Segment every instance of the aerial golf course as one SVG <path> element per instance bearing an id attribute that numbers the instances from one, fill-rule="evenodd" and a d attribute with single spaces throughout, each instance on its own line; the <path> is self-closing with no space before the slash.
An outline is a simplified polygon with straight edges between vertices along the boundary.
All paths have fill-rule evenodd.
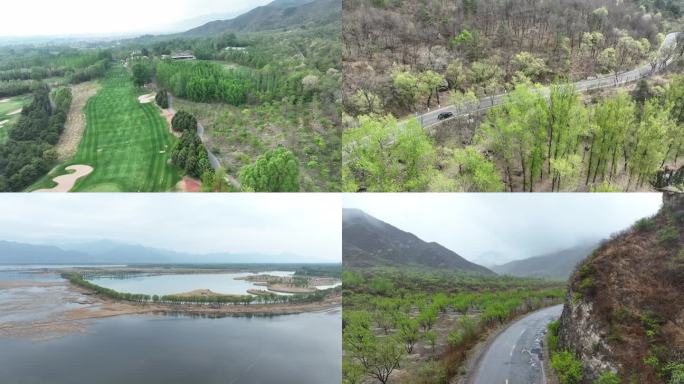
<path id="1" fill-rule="evenodd" d="M 76 165 L 92 167 L 92 172 L 79 178 L 69 191 L 76 192 L 156 192 L 173 190 L 181 177 L 181 171 L 168 161 L 176 139 L 170 132 L 167 123 L 154 103 L 141 103 L 138 98 L 142 92 L 135 87 L 130 76 L 125 68 L 117 65 L 110 69 L 101 81 L 101 89 L 88 101 L 84 111 L 86 118 L 86 128 L 75 155 L 68 161 L 58 166 L 47 176 L 30 188 L 30 190 L 49 189 L 56 186 L 53 178 L 71 173 L 65 168 Z"/>

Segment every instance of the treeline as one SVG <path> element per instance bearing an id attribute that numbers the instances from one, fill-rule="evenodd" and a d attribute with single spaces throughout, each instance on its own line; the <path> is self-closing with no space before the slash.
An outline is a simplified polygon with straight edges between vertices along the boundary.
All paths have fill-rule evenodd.
<path id="1" fill-rule="evenodd" d="M 246 102 L 248 93 L 251 88 L 249 76 L 241 71 L 235 70 L 227 70 L 217 64 L 206 62 L 173 62 L 166 59 L 158 63 L 156 67 L 156 77 L 159 84 L 170 91 L 176 96 L 198 102 L 223 102 L 234 105 L 241 105 Z"/>
<path id="2" fill-rule="evenodd" d="M 185 171 L 185 173 L 195 178 L 202 178 L 207 171 L 213 173 L 206 148 L 197 134 L 197 121 L 194 116 L 184 111 L 178 111 L 174 116 L 172 120 L 172 130 L 183 133 L 181 137 L 176 143 L 172 151 L 171 159 L 173 163 Z"/>
<path id="3" fill-rule="evenodd" d="M 684 76 L 672 76 L 667 84 L 654 86 L 642 80 L 631 94 L 624 91 L 603 97 L 595 97 L 586 104 L 572 84 L 553 84 L 547 94 L 540 86 L 522 82 L 506 95 L 504 104 L 491 109 L 471 138 L 463 140 L 464 148 L 439 148 L 415 119 L 401 124 L 391 117 L 361 116 L 356 126 L 345 131 L 343 137 L 344 158 L 343 171 L 343 189 L 347 191 L 464 191 L 481 192 L 510 191 L 641 190 L 655 184 L 660 171 L 667 167 L 676 168 L 684 154 Z M 455 93 L 451 101 L 457 109 L 467 108 L 467 103 L 476 102 L 476 97 Z"/>
<path id="4" fill-rule="evenodd" d="M 52 95 L 56 109 L 52 109 L 48 88 L 41 88 L 34 93 L 32 103 L 24 108 L 18 120 L 9 133 L 9 140 L 0 146 L 0 191 L 21 191 L 48 172 L 57 160 L 57 155 L 54 147 L 62 133 L 71 102 L 71 92 L 69 88 L 61 88 Z"/>
<path id="5" fill-rule="evenodd" d="M 321 301 L 336 289 L 322 290 L 307 294 L 281 295 L 274 294 L 266 295 L 227 295 L 205 296 L 153 295 L 125 293 L 100 286 L 85 279 L 82 274 L 73 272 L 61 273 L 62 278 L 66 279 L 73 284 L 93 291 L 111 299 L 145 303 L 180 304 L 209 304 L 221 306 L 226 305 L 272 304 L 299 303 L 305 303 Z"/>
<path id="6" fill-rule="evenodd" d="M 60 54 L 54 55 L 50 53 L 41 51 L 37 53 L 32 51 L 25 52 L 21 50 L 15 51 L 10 50 L 18 57 L 0 58 L 0 97 L 9 97 L 32 92 L 43 86 L 43 81 L 50 78 L 59 78 L 58 82 L 65 84 L 75 84 L 101 77 L 109 66 L 112 58 L 111 51 L 100 51 L 96 53 L 85 53 L 78 51 L 62 55 Z M 0 57 L 2 54 L 2 48 L 0 48 Z"/>
<path id="7" fill-rule="evenodd" d="M 498 289 L 498 284 L 490 285 L 496 278 L 483 278 L 480 282 L 476 276 L 463 276 L 464 280 L 453 274 L 443 283 L 448 286 L 447 293 L 433 283 L 449 275 L 437 272 L 423 271 L 408 272 L 407 276 L 400 272 L 367 272 L 362 274 L 346 270 L 343 275 L 345 312 L 343 316 L 343 373 L 345 382 L 362 383 L 371 378 L 374 382 L 386 383 L 394 371 L 400 367 L 409 374 L 400 382 L 413 383 L 426 383 L 447 382 L 462 369 L 462 364 L 471 348 L 480 340 L 481 335 L 492 328 L 508 322 L 516 316 L 550 305 L 562 302 L 566 292 L 560 287 L 554 287 L 539 281 L 502 278 L 512 288 L 505 290 Z M 438 333 L 434 325 L 445 318 L 454 319 L 451 323 L 451 330 L 446 334 Z M 405 288 L 405 277 L 409 276 L 411 290 Z M 406 356 L 417 353 L 419 357 L 407 361 Z M 423 345 L 422 352 L 416 350 L 419 345 Z M 437 350 L 437 344 L 446 346 Z"/>

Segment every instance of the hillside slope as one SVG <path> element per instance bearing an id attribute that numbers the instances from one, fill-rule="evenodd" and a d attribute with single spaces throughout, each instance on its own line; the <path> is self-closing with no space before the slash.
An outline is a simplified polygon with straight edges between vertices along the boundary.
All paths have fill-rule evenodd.
<path id="1" fill-rule="evenodd" d="M 217 35 L 230 32 L 255 32 L 271 30 L 288 29 L 326 25 L 330 23 L 340 23 L 342 7 L 341 0 L 277 0 L 269 4 L 256 8 L 234 19 L 213 21 L 182 34 L 188 37 L 204 37 Z"/>
<path id="2" fill-rule="evenodd" d="M 590 383 L 605 371 L 617 372 L 625 383 L 670 383 L 671 377 L 677 369 L 684 375 L 682 360 L 684 349 L 684 241 L 684 193 L 665 193 L 663 208 L 656 216 L 638 221 L 631 229 L 606 242 L 587 259 L 572 276 L 560 327 L 560 347 L 575 352 L 583 362 L 585 383 Z M 674 362 L 680 362 L 679 368 L 675 368 Z"/>
<path id="3" fill-rule="evenodd" d="M 501 265 L 494 266 L 490 268 L 495 272 L 502 275 L 507 275 L 519 277 L 537 277 L 558 280 L 565 280 L 570 276 L 578 264 L 586 258 L 597 247 L 597 243 L 592 242 L 559 251 L 522 260 L 517 260 Z"/>
<path id="4" fill-rule="evenodd" d="M 415 266 L 474 272 L 485 274 L 494 274 L 488 268 L 469 262 L 454 252 L 435 242 L 427 243 L 413 234 L 406 232 L 373 217 L 360 210 L 354 209 L 343 209 L 343 265 L 349 267 L 402 266 Z"/>

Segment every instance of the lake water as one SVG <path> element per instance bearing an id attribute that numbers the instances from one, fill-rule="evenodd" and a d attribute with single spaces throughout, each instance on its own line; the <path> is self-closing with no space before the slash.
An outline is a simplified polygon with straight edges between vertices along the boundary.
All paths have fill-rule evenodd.
<path id="1" fill-rule="evenodd" d="M 341 313 L 338 311 L 269 317 L 228 317 L 215 319 L 165 316 L 123 316 L 99 320 L 89 327 L 84 334 L 79 333 L 48 341 L 34 341 L 0 337 L 0 383 L 105 384 L 188 384 L 260 384 L 269 383 L 292 384 L 339 384 L 341 380 Z"/>
<path id="2" fill-rule="evenodd" d="M 32 322 L 70 323 L 64 311 L 89 307 L 80 301 L 88 298 L 72 290 L 57 274 L 31 269 L 8 268 L 0 271 L 0 282 L 9 283 L 4 287 L 0 286 L 0 330 L 19 326 L 20 332 L 0 334 L 0 384 L 122 384 L 255 384 L 270 383 L 293 384 L 339 384 L 341 380 L 341 312 L 337 311 L 266 317 L 262 316 L 209 318 L 166 315 L 130 315 L 82 321 L 75 331 L 54 334 L 36 329 Z M 21 280 L 35 281 L 35 285 L 19 284 Z M 109 282 L 130 281 L 109 279 Z M 204 275 L 185 275 L 197 278 Z"/>
<path id="3" fill-rule="evenodd" d="M 146 274 L 128 275 L 124 278 L 101 276 L 89 279 L 92 283 L 121 292 L 152 295 L 168 295 L 188 292 L 199 289 L 208 289 L 216 293 L 238 295 L 246 295 L 248 289 L 266 289 L 266 287 L 256 285 L 252 282 L 244 280 L 238 280 L 234 278 L 249 276 L 255 273 L 219 273 L 215 274 L 185 274 L 151 275 Z M 259 272 L 258 274 L 268 274 L 276 276 L 289 276 L 295 272 L 277 271 Z"/>

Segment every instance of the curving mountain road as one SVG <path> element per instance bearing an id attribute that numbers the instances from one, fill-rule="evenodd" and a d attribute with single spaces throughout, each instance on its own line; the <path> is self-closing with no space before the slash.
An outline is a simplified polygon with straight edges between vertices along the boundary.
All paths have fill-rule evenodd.
<path id="1" fill-rule="evenodd" d="M 547 324 L 559 317 L 564 305 L 558 305 L 534 312 L 513 323 L 493 340 L 479 359 L 474 370 L 466 380 L 466 384 L 546 384 L 546 379 L 542 363 L 542 341 L 546 332 Z"/>
<path id="2" fill-rule="evenodd" d="M 671 53 L 671 49 L 677 45 L 677 37 L 680 32 L 675 32 L 667 35 L 660 47 L 657 61 L 626 72 L 602 76 L 579 81 L 574 83 L 577 90 L 583 92 L 590 90 L 611 87 L 617 87 L 649 76 L 665 68 L 673 59 Z M 505 103 L 506 93 L 498 95 L 479 99 L 476 105 L 464 108 L 459 108 L 453 105 L 448 106 L 420 115 L 415 116 L 423 127 L 428 127 L 447 120 L 439 120 L 438 116 L 442 113 L 446 112 L 450 112 L 454 115 L 452 118 L 463 116 L 489 109 L 495 106 Z M 549 87 L 545 87 L 540 90 L 546 97 L 549 93 Z"/>

